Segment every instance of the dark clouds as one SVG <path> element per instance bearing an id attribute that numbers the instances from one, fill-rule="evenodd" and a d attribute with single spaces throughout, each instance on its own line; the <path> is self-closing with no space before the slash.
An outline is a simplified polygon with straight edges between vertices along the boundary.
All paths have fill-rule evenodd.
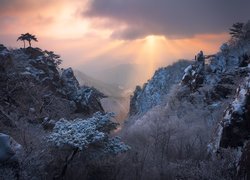
<path id="1" fill-rule="evenodd" d="M 133 39 L 143 37 L 150 34 L 160 35 L 164 35 L 168 37 L 177 38 L 189 37 L 197 34 L 216 33 L 220 33 L 224 32 L 235 22 L 240 21 L 244 22 L 250 19 L 250 13 L 249 9 L 250 5 L 250 0 L 91 0 L 87 11 L 82 14 L 85 16 L 101 18 L 107 18 L 116 23 L 126 25 L 122 28 L 118 28 L 114 30 L 113 37 L 125 39 Z"/>

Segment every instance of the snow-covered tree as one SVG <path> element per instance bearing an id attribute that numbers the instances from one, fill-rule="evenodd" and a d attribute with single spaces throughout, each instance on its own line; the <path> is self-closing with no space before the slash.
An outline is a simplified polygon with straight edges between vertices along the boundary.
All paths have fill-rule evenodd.
<path id="1" fill-rule="evenodd" d="M 244 23 L 238 23 L 240 22 L 233 24 L 231 28 L 228 30 L 230 30 L 229 34 L 230 33 L 232 37 L 238 39 L 242 37 L 243 31 Z"/>
<path id="2" fill-rule="evenodd" d="M 74 149 L 83 150 L 89 149 L 87 148 L 92 145 L 96 145 L 96 147 L 100 148 L 100 152 L 116 154 L 127 151 L 130 148 L 122 142 L 120 140 L 118 137 L 109 137 L 109 133 L 117 127 L 117 123 L 112 122 L 111 119 L 114 115 L 111 113 L 104 114 L 97 112 L 90 118 L 86 119 L 82 119 L 78 118 L 72 121 L 69 121 L 65 119 L 61 119 L 56 123 L 52 133 L 48 138 L 48 141 L 55 143 L 56 146 L 61 147 L 69 146 Z"/>
<path id="3" fill-rule="evenodd" d="M 127 151 L 130 147 L 121 142 L 119 137 L 110 137 L 109 133 L 116 128 L 118 124 L 111 121 L 111 118 L 115 115 L 112 113 L 103 114 L 97 111 L 91 118 L 85 119 L 78 118 L 72 121 L 69 121 L 65 119 L 61 119 L 56 123 L 52 133 L 48 138 L 48 141 L 53 143 L 60 148 L 64 148 L 68 147 L 72 148 L 72 153 L 64 159 L 66 159 L 61 172 L 58 176 L 59 178 L 63 178 L 66 172 L 68 166 L 73 159 L 76 154 L 80 151 L 84 151 L 90 150 L 89 152 L 96 157 L 104 155 L 115 155 Z"/>
<path id="4" fill-rule="evenodd" d="M 239 23 L 239 22 L 232 25 L 233 26 L 229 29 L 230 31 L 229 33 L 231 34 L 232 38 L 240 40 L 249 40 L 250 36 L 250 21 L 246 22 L 248 23 Z"/>

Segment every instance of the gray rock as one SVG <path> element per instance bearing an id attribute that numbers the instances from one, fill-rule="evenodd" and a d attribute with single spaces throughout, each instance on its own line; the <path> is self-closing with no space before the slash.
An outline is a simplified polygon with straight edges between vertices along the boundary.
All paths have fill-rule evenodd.
<path id="1" fill-rule="evenodd" d="M 0 134 L 0 163 L 3 163 L 9 161 L 17 161 L 18 157 L 18 156 L 21 152 L 22 146 L 15 141 L 11 136 L 1 133 Z"/>
<path id="2" fill-rule="evenodd" d="M 76 98 L 78 89 L 80 88 L 80 86 L 77 80 L 74 75 L 72 68 L 68 68 L 64 70 L 63 71 L 61 76 L 61 80 L 62 82 L 63 88 L 66 94 L 69 98 L 73 100 L 74 99 Z"/>
<path id="3" fill-rule="evenodd" d="M 76 106 L 76 111 L 78 112 L 82 112 L 87 114 L 91 114 L 96 112 L 99 111 L 103 112 L 104 111 L 101 105 L 100 100 L 101 98 L 105 97 L 105 96 L 94 88 L 86 87 L 88 86 L 80 87 L 80 86 L 76 78 L 72 69 L 73 68 L 70 68 L 63 70 L 61 77 L 63 89 L 65 93 L 69 100 L 74 101 Z M 74 108 L 74 106 L 72 103 L 72 108 Z"/>

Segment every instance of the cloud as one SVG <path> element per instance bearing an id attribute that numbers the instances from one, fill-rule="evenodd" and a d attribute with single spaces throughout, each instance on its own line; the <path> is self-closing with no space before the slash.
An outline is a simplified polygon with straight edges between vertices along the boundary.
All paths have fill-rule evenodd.
<path id="1" fill-rule="evenodd" d="M 41 7 L 50 5 L 55 2 L 53 1 L 55 0 L 41 0 L 37 1 L 27 0 L 0 0 L 0 5 L 1 3 L 0 10 L 0 14 L 2 14 L 12 12 L 17 12 L 34 11 L 36 9 L 41 8 Z"/>
<path id="2" fill-rule="evenodd" d="M 39 35 L 47 36 L 51 36 L 51 34 L 57 34 L 58 29 L 60 29 L 59 33 L 60 32 L 65 31 L 66 28 L 71 26 L 64 25 L 74 20 L 73 15 L 70 14 L 72 10 L 74 13 L 74 6 L 76 6 L 76 2 L 80 2 L 80 0 L 36 0 L 38 1 L 30 0 L 0 0 L 0 26 L 1 30 L 0 34 L 4 35 L 17 34 L 28 32 L 33 33 Z"/>
<path id="3" fill-rule="evenodd" d="M 216 34 L 224 32 L 234 23 L 240 21 L 244 22 L 250 19 L 249 9 L 250 5 L 250 1 L 248 0 L 202 0 L 90 0 L 88 10 L 82 13 L 84 17 L 103 18 L 108 19 L 113 22 L 116 23 L 118 28 L 115 28 L 112 37 L 122 39 L 134 39 L 146 36 L 151 34 L 158 35 L 164 35 L 170 38 L 184 38 L 193 36 L 199 34 Z"/>

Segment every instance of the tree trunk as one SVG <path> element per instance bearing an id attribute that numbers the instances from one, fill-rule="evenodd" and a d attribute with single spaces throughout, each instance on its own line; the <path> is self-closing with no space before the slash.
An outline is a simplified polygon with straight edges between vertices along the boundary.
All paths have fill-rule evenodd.
<path id="1" fill-rule="evenodd" d="M 66 157 L 66 162 L 64 164 L 62 168 L 62 170 L 59 175 L 54 176 L 53 180 L 54 179 L 55 180 L 64 179 L 64 177 L 66 173 L 68 166 L 70 163 L 71 162 L 73 161 L 74 157 L 77 153 L 79 150 L 80 149 L 76 148 L 71 152 L 71 154 Z"/>
<path id="2" fill-rule="evenodd" d="M 24 47 L 25 49 L 25 41 L 23 39 Z"/>
<path id="3" fill-rule="evenodd" d="M 29 47 L 31 47 L 31 41 L 29 39 L 28 43 L 29 41 Z"/>

